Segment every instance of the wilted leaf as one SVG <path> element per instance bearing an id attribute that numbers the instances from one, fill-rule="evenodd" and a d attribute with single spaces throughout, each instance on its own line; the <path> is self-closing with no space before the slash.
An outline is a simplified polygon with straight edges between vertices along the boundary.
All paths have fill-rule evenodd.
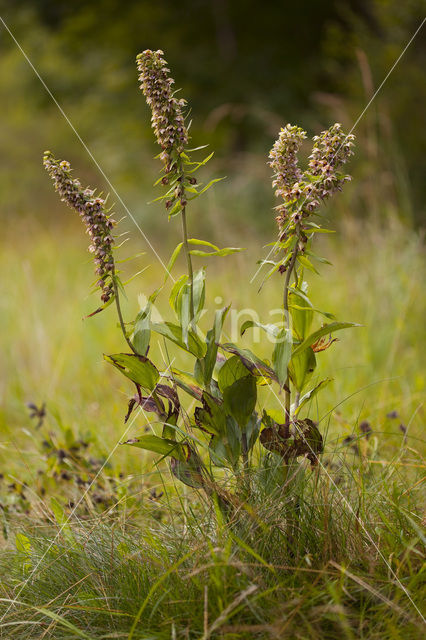
<path id="1" fill-rule="evenodd" d="M 334 322 L 327 324 L 308 336 L 302 343 L 297 346 L 293 352 L 293 356 L 299 354 L 305 349 L 313 344 L 320 338 L 323 336 L 345 328 L 357 327 L 361 327 L 362 325 L 356 323 L 344 322 Z"/>

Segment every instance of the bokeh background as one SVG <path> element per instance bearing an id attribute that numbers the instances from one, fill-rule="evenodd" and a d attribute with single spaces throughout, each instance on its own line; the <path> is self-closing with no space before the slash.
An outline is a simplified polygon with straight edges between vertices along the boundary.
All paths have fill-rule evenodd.
<path id="1" fill-rule="evenodd" d="M 191 104 L 193 146 L 208 144 L 216 153 L 205 175 L 228 177 L 197 202 L 190 215 L 191 234 L 225 245 L 246 246 L 249 251 L 224 260 L 219 267 L 210 268 L 209 305 L 219 296 L 238 307 L 275 308 L 280 302 L 281 282 L 272 281 L 258 294 L 259 278 L 250 283 L 265 244 L 275 238 L 272 192 L 266 158 L 281 126 L 288 122 L 301 124 L 312 136 L 337 121 L 357 135 L 357 152 L 350 168 L 354 181 L 323 211 L 336 236 L 321 239 L 318 250 L 335 264 L 321 268 L 322 277 L 310 276 L 315 306 L 335 312 L 340 319 L 360 322 L 364 328 L 346 335 L 322 359 L 322 372 L 337 379 L 317 410 L 321 415 L 348 397 L 344 407 L 331 413 L 334 444 L 352 433 L 361 419 L 368 419 L 396 447 L 405 433 L 399 424 L 421 433 L 425 379 L 420 355 L 424 346 L 423 315 L 425 309 L 423 235 L 425 204 L 424 155 L 425 151 L 426 45 L 424 28 L 416 37 L 377 94 L 377 90 L 425 17 L 422 0 L 353 0 L 260 2 L 252 0 L 119 1 L 0 0 L 0 98 L 0 216 L 2 227 L 0 322 L 2 354 L 0 377 L 2 465 L 19 465 L 23 473 L 32 474 L 32 461 L 40 460 L 39 435 L 27 413 L 26 402 L 47 403 L 50 432 L 60 441 L 67 429 L 93 440 L 96 450 L 107 453 L 120 435 L 126 394 L 130 391 L 102 361 L 102 352 L 115 352 L 122 347 L 111 310 L 85 323 L 80 320 L 98 304 L 88 293 L 93 273 L 79 219 L 60 203 L 41 165 L 45 148 L 70 161 L 81 181 L 112 191 L 22 53 L 24 51 L 120 196 L 110 194 L 124 230 L 132 232 L 122 256 L 146 250 L 146 256 L 124 268 L 131 272 L 152 265 L 130 288 L 126 314 L 132 318 L 138 309 L 137 294 L 148 294 L 163 280 L 162 268 L 122 206 L 126 206 L 165 262 L 180 233 L 158 203 L 147 203 L 160 194 L 152 186 L 159 173 L 148 111 L 137 85 L 135 56 L 145 48 L 162 49 L 182 94 Z M 120 451 L 117 458 L 134 470 L 141 457 Z M 398 418 L 385 417 L 394 410 Z"/>

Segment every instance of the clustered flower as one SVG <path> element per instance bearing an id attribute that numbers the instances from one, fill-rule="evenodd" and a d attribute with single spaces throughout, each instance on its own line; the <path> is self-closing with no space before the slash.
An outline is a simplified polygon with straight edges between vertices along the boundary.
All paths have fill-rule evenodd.
<path id="1" fill-rule="evenodd" d="M 137 56 L 137 65 L 139 73 L 140 87 L 152 112 L 151 122 L 158 142 L 162 149 L 161 158 L 164 162 L 166 175 L 177 169 L 174 161 L 173 152 L 177 155 L 183 151 L 188 141 L 188 133 L 182 110 L 186 104 L 185 100 L 176 98 L 172 89 L 174 81 L 169 75 L 170 71 L 163 57 L 164 53 L 160 50 L 156 51 L 146 50 Z M 163 177 L 163 182 L 167 185 L 167 177 Z"/>
<path id="2" fill-rule="evenodd" d="M 68 161 L 55 159 L 50 151 L 46 151 L 43 160 L 43 164 L 53 181 L 56 190 L 65 203 L 78 212 L 84 223 L 91 240 L 89 251 L 94 254 L 94 260 L 96 267 L 96 274 L 99 278 L 97 284 L 102 291 L 101 300 L 105 303 L 109 301 L 113 294 L 113 281 L 114 261 L 112 253 L 112 246 L 114 242 L 111 232 L 116 223 L 108 214 L 105 205 L 105 200 L 95 195 L 95 191 L 89 188 L 83 189 L 79 180 L 72 178 L 70 165 Z"/>
<path id="3" fill-rule="evenodd" d="M 298 168 L 297 154 L 303 141 L 306 137 L 306 132 L 299 127 L 288 125 L 283 128 L 269 155 L 269 164 L 274 171 L 275 176 L 272 184 L 275 189 L 275 195 L 282 198 L 284 202 L 276 207 L 277 213 L 277 222 L 281 233 L 289 226 L 293 227 L 317 209 L 323 201 L 337 191 L 341 190 L 344 183 L 351 179 L 349 175 L 345 175 L 339 172 L 339 168 L 348 161 L 352 154 L 354 135 L 345 135 L 340 124 L 336 123 L 328 130 L 313 138 L 314 142 L 313 149 L 309 159 L 309 169 L 303 172 Z"/>

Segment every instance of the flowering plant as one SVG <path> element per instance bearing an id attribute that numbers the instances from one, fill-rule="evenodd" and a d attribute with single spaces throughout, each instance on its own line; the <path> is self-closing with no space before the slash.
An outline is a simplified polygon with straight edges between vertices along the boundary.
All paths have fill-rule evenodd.
<path id="1" fill-rule="evenodd" d="M 95 313 L 115 302 L 121 330 L 131 352 L 108 355 L 104 358 L 133 383 L 136 393 L 130 397 L 125 422 L 137 407 L 156 416 L 153 433 L 132 438 L 127 444 L 154 452 L 170 460 L 171 473 L 188 486 L 203 490 L 221 506 L 230 506 L 239 495 L 250 496 L 251 485 L 250 470 L 260 463 L 257 442 L 285 469 L 302 456 L 315 465 L 323 449 L 323 440 L 316 423 L 300 415 L 302 409 L 330 380 L 323 380 L 306 391 L 315 369 L 317 354 L 333 344 L 332 333 L 355 324 L 335 321 L 331 314 L 324 314 L 330 321 L 311 333 L 311 325 L 316 311 L 311 303 L 303 277 L 304 269 L 315 270 L 312 261 L 317 259 L 311 248 L 313 235 L 324 231 L 314 219 L 323 200 L 340 190 L 349 177 L 340 170 L 352 154 L 353 136 L 344 134 L 338 123 L 315 138 L 307 169 L 303 172 L 298 163 L 298 153 L 306 135 L 301 128 L 288 125 L 282 129 L 270 153 L 269 163 L 274 173 L 273 187 L 280 203 L 277 207 L 278 238 L 269 257 L 260 263 L 269 267 L 265 280 L 274 275 L 284 275 L 282 324 L 266 324 L 249 319 L 240 326 L 241 335 L 257 326 L 275 339 L 270 363 L 238 344 L 222 341 L 222 333 L 229 306 L 216 311 L 210 330 L 204 336 L 198 324 L 205 305 L 206 287 L 206 269 L 193 270 L 193 257 L 227 256 L 239 250 L 233 247 L 220 248 L 208 241 L 188 237 L 187 205 L 216 183 L 217 179 L 202 186 L 195 176 L 198 169 L 207 163 L 212 154 L 200 161 L 193 161 L 190 154 L 202 148 L 189 149 L 189 127 L 186 100 L 177 98 L 163 52 L 146 50 L 137 57 L 140 85 L 152 113 L 152 125 L 161 150 L 162 174 L 158 181 L 167 191 L 158 200 L 164 201 L 169 219 L 180 216 L 183 237 L 172 254 L 164 283 L 149 296 L 147 304 L 130 324 L 124 322 L 119 301 L 123 288 L 114 259 L 113 220 L 104 200 L 72 178 L 69 163 L 55 159 L 50 152 L 45 152 L 44 163 L 62 199 L 79 213 L 91 238 L 90 250 L 95 256 L 96 271 L 103 304 Z M 172 366 L 163 371 L 147 356 L 153 333 L 159 335 L 194 358 L 190 374 Z M 186 255 L 187 272 L 176 279 L 169 296 L 170 305 L 175 315 L 173 321 L 154 322 L 151 317 L 152 308 L 182 250 Z M 270 410 L 256 411 L 258 390 L 261 385 L 276 387 L 278 396 L 284 390 L 285 403 L 282 419 Z M 182 396 L 188 396 L 196 407 L 189 413 Z M 219 480 L 224 477 L 231 481 L 232 490 L 224 489 Z"/>

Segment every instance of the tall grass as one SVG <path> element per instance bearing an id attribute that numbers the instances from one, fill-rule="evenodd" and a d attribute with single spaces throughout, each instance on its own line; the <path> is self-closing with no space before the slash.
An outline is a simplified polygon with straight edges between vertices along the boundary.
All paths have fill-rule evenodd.
<path id="1" fill-rule="evenodd" d="M 310 411 L 327 438 L 320 471 L 302 468 L 279 496 L 265 483 L 266 473 L 257 477 L 258 492 L 253 509 L 238 504 L 230 525 L 219 522 L 195 491 L 177 493 L 164 463 L 156 467 L 152 456 L 118 446 L 101 476 L 124 474 L 122 492 L 103 514 L 92 508 L 93 488 L 71 488 L 79 500 L 87 491 L 86 517 L 64 506 L 62 521 L 49 496 L 39 494 L 37 469 L 45 469 L 47 461 L 39 442 L 52 431 L 59 442 L 68 428 L 77 436 L 91 434 L 93 456 L 106 457 L 123 437 L 122 399 L 109 390 L 114 374 L 102 363 L 102 350 L 116 350 L 121 340 L 106 313 L 82 323 L 81 319 L 94 308 L 93 299 L 80 301 L 90 279 L 91 265 L 83 257 L 84 241 L 77 226 L 42 229 L 24 225 L 9 232 L 0 259 L 3 282 L 0 321 L 2 348 L 0 454 L 4 477 L 0 489 L 2 507 L 15 504 L 11 483 L 22 483 L 30 501 L 30 518 L 17 509 L 1 510 L 6 521 L 1 562 L 0 638 L 79 638 L 286 638 L 411 639 L 423 637 L 419 609 L 424 598 L 424 574 L 421 542 L 424 400 L 425 379 L 420 354 L 424 346 L 423 319 L 424 315 L 422 238 L 393 219 L 385 224 L 349 219 L 342 224 L 339 243 L 327 238 L 327 253 L 336 268 L 315 284 L 315 306 L 361 323 L 365 327 L 346 334 L 334 348 L 332 361 L 325 352 L 320 373 L 333 377 L 333 369 L 341 369 L 334 384 Z M 258 293 L 259 280 L 238 291 L 224 269 L 208 292 L 211 308 L 217 295 L 239 308 L 272 309 L 280 294 L 271 284 Z M 27 415 L 25 402 L 47 403 L 47 421 L 38 431 Z M 257 269 L 243 255 L 232 258 L 232 269 L 250 279 Z M 163 277 L 159 265 L 145 272 L 143 290 L 149 293 Z M 65 505 L 70 491 L 52 483 L 50 493 Z M 129 438 L 144 429 L 140 416 L 129 428 Z M 372 432 L 368 440 L 360 428 L 362 420 L 370 421 Z M 133 267 L 135 271 L 153 261 L 146 255 Z M 133 283 L 130 293 L 138 294 L 143 286 Z M 130 391 L 123 382 L 123 395 Z"/>

